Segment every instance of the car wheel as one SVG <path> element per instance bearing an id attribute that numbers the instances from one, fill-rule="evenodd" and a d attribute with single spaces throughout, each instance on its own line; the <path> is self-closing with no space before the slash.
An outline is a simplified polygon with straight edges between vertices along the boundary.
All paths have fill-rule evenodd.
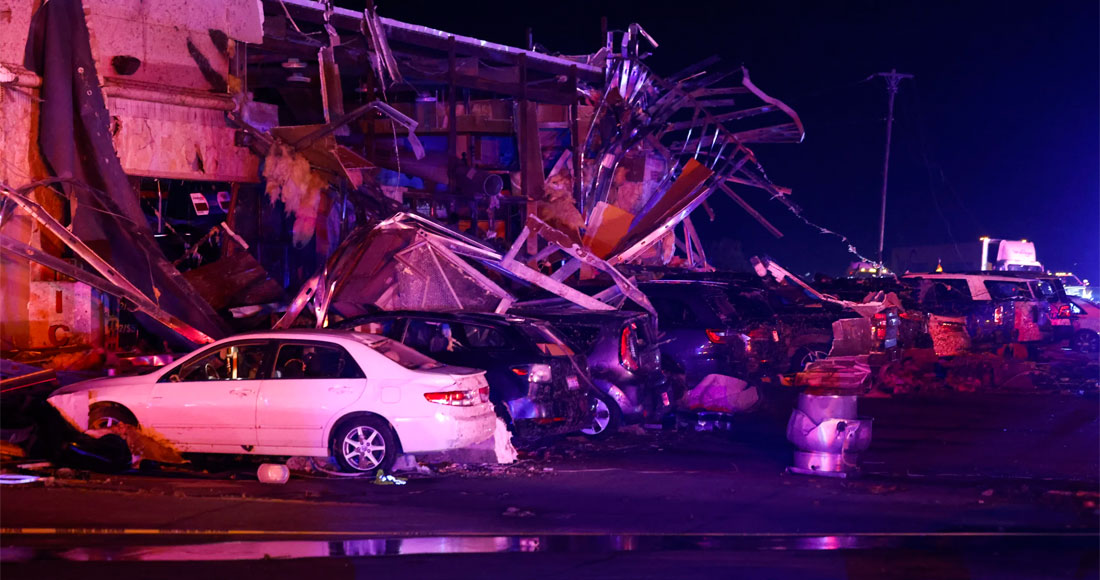
<path id="1" fill-rule="evenodd" d="M 1074 349 L 1080 352 L 1087 353 L 1095 353 L 1100 352 L 1100 334 L 1086 330 L 1081 330 L 1074 336 Z"/>
<path id="2" fill-rule="evenodd" d="M 617 431 L 622 421 L 622 411 L 616 402 L 605 396 L 593 395 L 593 416 L 591 426 L 581 430 L 583 434 L 593 439 L 604 439 Z"/>
<path id="3" fill-rule="evenodd" d="M 89 417 L 89 430 L 106 429 L 122 424 L 137 426 L 137 422 L 133 415 L 123 408 L 111 405 L 100 405 L 90 410 Z"/>
<path id="4" fill-rule="evenodd" d="M 398 451 L 397 439 L 387 424 L 378 418 L 368 417 L 360 417 L 342 423 L 334 432 L 332 442 L 332 454 L 342 471 L 352 473 L 373 472 L 380 469 L 387 473 L 395 462 Z"/>
<path id="5" fill-rule="evenodd" d="M 791 359 L 791 372 L 801 372 L 811 363 L 826 358 L 830 349 L 829 345 L 819 344 L 812 344 L 804 346 L 798 348 Z"/>

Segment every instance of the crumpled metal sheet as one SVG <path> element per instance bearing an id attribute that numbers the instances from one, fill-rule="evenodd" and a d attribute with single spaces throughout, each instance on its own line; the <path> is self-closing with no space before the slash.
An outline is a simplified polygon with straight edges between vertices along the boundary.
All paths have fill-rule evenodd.
<path id="1" fill-rule="evenodd" d="M 419 216 L 401 213 L 371 226 L 359 227 L 349 235 L 318 274 L 305 284 L 276 328 L 288 328 L 294 325 L 300 314 L 310 305 L 316 326 L 322 327 L 332 315 L 348 318 L 368 313 L 371 308 L 393 309 L 494 311 L 515 301 L 513 296 L 467 262 L 467 258 L 501 259 L 492 249 Z"/>

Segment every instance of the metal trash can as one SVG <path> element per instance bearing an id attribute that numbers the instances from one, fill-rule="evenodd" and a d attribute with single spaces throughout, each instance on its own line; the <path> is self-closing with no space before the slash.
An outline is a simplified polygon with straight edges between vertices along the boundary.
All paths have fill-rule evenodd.
<path id="1" fill-rule="evenodd" d="M 832 391 L 816 390 L 800 394 L 797 408 L 793 410 L 787 426 L 787 439 L 795 445 L 794 464 L 787 470 L 792 473 L 846 478 L 859 472 L 859 454 L 870 446 L 872 435 L 872 418 L 857 417 L 857 395 Z"/>

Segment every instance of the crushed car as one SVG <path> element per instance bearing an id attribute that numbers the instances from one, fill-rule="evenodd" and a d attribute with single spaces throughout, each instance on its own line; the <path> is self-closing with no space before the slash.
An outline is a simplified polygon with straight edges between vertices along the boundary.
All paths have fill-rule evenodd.
<path id="1" fill-rule="evenodd" d="M 658 313 L 662 363 L 666 372 L 683 376 L 686 385 L 695 386 L 708 375 L 717 374 L 746 379 L 752 370 L 745 338 L 735 311 L 720 283 L 685 281 L 652 281 L 638 284 Z"/>
<path id="2" fill-rule="evenodd" d="M 915 298 L 922 309 L 930 314 L 929 329 L 935 339 L 937 327 L 952 326 L 965 328 L 970 344 L 976 346 L 996 346 L 1015 342 L 1024 343 L 1050 342 L 1053 334 L 1049 315 L 1050 307 L 1042 295 L 1036 293 L 1026 280 L 1003 275 L 930 273 L 926 274 L 907 274 L 900 280 L 913 289 Z"/>
<path id="3" fill-rule="evenodd" d="M 573 308 L 561 307 L 516 311 L 552 323 L 576 351 L 584 355 L 593 384 L 606 396 L 598 399 L 593 428 L 582 430 L 586 434 L 599 438 L 610 435 L 622 424 L 657 423 L 670 407 L 672 396 L 661 368 L 661 356 L 653 317 L 644 312 L 620 311 L 592 311 L 580 312 Z"/>

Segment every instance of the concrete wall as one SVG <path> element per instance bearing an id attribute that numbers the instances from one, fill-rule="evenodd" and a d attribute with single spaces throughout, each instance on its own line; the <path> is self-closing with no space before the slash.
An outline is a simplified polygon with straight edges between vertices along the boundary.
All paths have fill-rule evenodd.
<path id="1" fill-rule="evenodd" d="M 7 71 L 16 75 L 18 80 L 0 86 L 0 181 L 12 187 L 20 187 L 44 176 L 45 172 L 35 146 L 37 118 L 38 79 L 21 67 L 31 16 L 40 3 L 36 0 L 0 0 L 0 63 Z M 27 307 L 30 297 L 30 281 L 35 273 L 27 261 L 0 255 L 0 343 L 6 349 L 13 347 L 25 348 L 29 340 L 29 319 Z M 2 233 L 24 243 L 30 243 L 39 237 L 30 219 L 19 211 L 3 225 Z"/>
<path id="2" fill-rule="evenodd" d="M 236 39 L 247 42 L 262 42 L 262 11 L 257 0 L 84 0 L 93 54 L 114 127 L 114 143 L 124 170 L 131 175 L 193 180 L 257 182 L 259 159 L 246 148 L 234 145 L 235 129 L 226 122 L 225 113 L 237 107 L 234 98 L 239 83 L 230 77 L 231 56 L 236 49 Z M 204 75 L 191 51 L 197 51 L 209 65 L 211 71 L 226 81 L 228 88 L 215 88 Z M 140 63 L 134 71 L 120 71 L 112 64 L 117 57 L 133 57 Z M 230 39 L 224 52 L 216 45 L 210 31 L 222 31 Z"/>

